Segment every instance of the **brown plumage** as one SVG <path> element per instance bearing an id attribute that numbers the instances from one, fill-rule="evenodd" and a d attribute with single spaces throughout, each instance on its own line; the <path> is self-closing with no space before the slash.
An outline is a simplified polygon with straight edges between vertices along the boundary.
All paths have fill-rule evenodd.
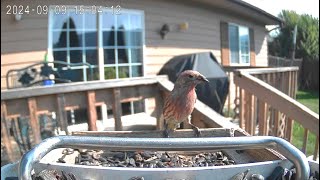
<path id="1" fill-rule="evenodd" d="M 200 136 L 200 132 L 198 128 L 190 123 L 189 120 L 191 114 L 194 108 L 194 105 L 196 101 L 197 97 L 195 90 L 196 85 L 202 82 L 209 82 L 203 75 L 196 71 L 186 70 L 180 74 L 175 83 L 174 88 L 170 94 L 169 94 L 165 100 L 163 111 L 163 115 L 165 123 L 165 127 L 164 136 L 168 137 L 170 131 L 174 131 L 181 122 L 185 122 L 190 124 L 195 132 L 197 136 Z"/>

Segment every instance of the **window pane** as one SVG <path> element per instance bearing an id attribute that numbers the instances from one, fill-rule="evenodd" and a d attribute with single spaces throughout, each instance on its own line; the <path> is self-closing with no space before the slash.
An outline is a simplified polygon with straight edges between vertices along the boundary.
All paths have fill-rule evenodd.
<path id="1" fill-rule="evenodd" d="M 143 75 L 142 72 L 142 66 L 132 66 L 132 77 L 139 77 Z"/>
<path id="2" fill-rule="evenodd" d="M 142 46 L 142 32 L 134 31 L 118 31 L 117 34 L 117 45 L 120 46 Z"/>
<path id="3" fill-rule="evenodd" d="M 63 48 L 67 47 L 67 32 L 65 31 L 53 31 L 52 34 L 52 47 L 55 48 Z"/>
<path id="4" fill-rule="evenodd" d="M 129 76 L 129 67 L 127 66 L 123 66 L 119 67 L 119 75 L 118 73 L 119 77 L 120 78 L 128 78 Z"/>
<path id="5" fill-rule="evenodd" d="M 128 49 L 118 49 L 118 63 L 128 63 L 128 51 L 129 53 Z"/>
<path id="6" fill-rule="evenodd" d="M 128 33 L 129 38 L 130 37 L 129 42 L 130 44 L 128 45 L 135 46 L 142 46 L 142 32 L 138 31 L 131 31 L 129 32 Z"/>
<path id="7" fill-rule="evenodd" d="M 67 52 L 65 51 L 53 51 L 53 56 L 55 61 L 63 61 L 67 62 Z"/>
<path id="8" fill-rule="evenodd" d="M 142 30 L 142 16 L 139 14 L 133 14 L 131 15 L 130 16 L 130 24 L 131 22 L 130 27 L 131 25 L 130 30 Z"/>
<path id="9" fill-rule="evenodd" d="M 81 69 L 67 69 L 69 70 L 64 70 L 60 72 L 61 78 L 63 79 L 67 79 L 72 81 L 73 82 L 83 81 L 83 70 Z"/>
<path id="10" fill-rule="evenodd" d="M 128 45 L 128 36 L 126 31 L 118 31 L 117 34 L 117 45 L 120 46 L 124 46 Z"/>
<path id="11" fill-rule="evenodd" d="M 115 50 L 113 49 L 104 49 L 104 64 L 115 64 Z"/>
<path id="12" fill-rule="evenodd" d="M 82 34 L 80 32 L 74 31 L 70 31 L 69 34 L 69 41 L 70 47 L 82 47 Z"/>
<path id="13" fill-rule="evenodd" d="M 233 25 L 229 25 L 229 42 L 231 57 L 231 62 L 234 63 L 239 63 L 239 42 L 238 27 Z"/>
<path id="14" fill-rule="evenodd" d="M 105 79 L 115 79 L 116 77 L 116 72 L 115 67 L 105 67 L 104 69 Z"/>
<path id="15" fill-rule="evenodd" d="M 115 20 L 114 22 L 115 16 L 116 15 L 114 15 L 109 12 L 106 12 L 102 14 L 102 28 L 105 29 L 114 29 L 115 25 Z"/>
<path id="16" fill-rule="evenodd" d="M 69 29 L 82 29 L 83 27 L 83 15 L 79 14 L 74 11 L 70 11 L 69 18 Z"/>
<path id="17" fill-rule="evenodd" d="M 99 80 L 99 70 L 98 68 L 94 68 L 90 69 L 91 68 L 86 68 L 87 78 L 88 82 L 90 80 Z"/>
<path id="18" fill-rule="evenodd" d="M 68 79 L 72 81 L 73 82 L 83 81 L 83 73 L 82 69 L 73 69 L 72 70 L 68 70 L 67 69 L 68 73 L 64 75 L 66 75 L 64 79 Z"/>
<path id="19" fill-rule="evenodd" d="M 249 63 L 249 55 L 241 55 L 241 63 Z"/>
<path id="20" fill-rule="evenodd" d="M 80 50 L 71 50 L 70 53 L 70 62 L 73 63 L 82 63 L 82 51 Z"/>
<path id="21" fill-rule="evenodd" d="M 85 20 L 85 24 L 84 25 L 85 29 L 97 29 L 97 15 L 86 11 L 86 13 L 84 13 Z"/>
<path id="22" fill-rule="evenodd" d="M 115 31 L 103 31 L 103 46 L 114 46 L 115 44 Z"/>
<path id="23" fill-rule="evenodd" d="M 53 30 L 60 29 L 58 30 L 63 29 L 67 29 L 68 18 L 69 18 L 67 14 L 61 14 L 55 13 L 55 11 L 53 10 L 51 11 L 52 15 L 52 20 L 51 25 L 52 23 L 52 28 Z"/>
<path id="24" fill-rule="evenodd" d="M 91 64 L 92 65 L 98 65 L 97 54 L 97 49 L 92 49 L 94 50 L 86 50 L 86 62 Z"/>
<path id="25" fill-rule="evenodd" d="M 127 13 L 123 13 L 123 12 L 119 15 L 115 15 L 117 19 L 117 30 L 121 30 L 119 31 L 125 30 L 129 30 L 129 14 Z"/>
<path id="26" fill-rule="evenodd" d="M 249 29 L 245 27 L 239 27 L 240 44 L 241 62 L 242 63 L 249 63 Z"/>
<path id="27" fill-rule="evenodd" d="M 97 31 L 86 31 L 85 34 L 85 46 L 88 47 L 96 47 L 97 45 Z"/>
<path id="28" fill-rule="evenodd" d="M 129 29 L 129 14 L 127 13 L 121 13 L 121 15 L 117 15 L 117 45 L 119 46 L 123 46 L 128 45 L 128 36 L 126 31 L 130 30 Z"/>
<path id="29" fill-rule="evenodd" d="M 142 49 L 138 48 L 140 49 L 131 49 L 131 62 L 134 63 L 141 63 L 142 61 Z"/>

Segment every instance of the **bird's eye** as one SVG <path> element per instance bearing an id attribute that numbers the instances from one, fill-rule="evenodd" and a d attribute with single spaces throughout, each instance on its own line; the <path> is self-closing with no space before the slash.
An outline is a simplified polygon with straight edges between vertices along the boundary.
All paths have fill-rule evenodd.
<path id="1" fill-rule="evenodd" d="M 193 78 L 193 75 L 190 75 L 187 77 L 192 78 Z"/>

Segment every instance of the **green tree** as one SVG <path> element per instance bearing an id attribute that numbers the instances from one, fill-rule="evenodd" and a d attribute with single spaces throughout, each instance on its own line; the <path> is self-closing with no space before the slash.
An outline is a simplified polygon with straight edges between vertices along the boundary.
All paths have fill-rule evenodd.
<path id="1" fill-rule="evenodd" d="M 295 54 L 295 58 L 312 59 L 319 59 L 319 19 L 306 14 L 300 15 L 293 11 L 284 10 L 279 14 L 279 18 L 283 20 L 285 25 L 281 28 L 278 34 L 273 41 L 268 43 L 269 51 L 270 54 L 276 56 L 291 58 L 293 50 L 293 34 L 294 28 L 297 24 L 296 48 Z"/>

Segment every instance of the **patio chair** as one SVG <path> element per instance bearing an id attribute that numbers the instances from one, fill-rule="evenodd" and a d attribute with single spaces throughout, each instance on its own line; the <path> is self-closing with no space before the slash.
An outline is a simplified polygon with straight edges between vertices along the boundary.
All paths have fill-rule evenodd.
<path id="1" fill-rule="evenodd" d="M 87 80 L 92 80 L 93 76 L 93 69 L 91 64 L 87 63 L 69 63 L 62 61 L 54 61 L 52 62 L 41 62 L 35 63 L 26 67 L 18 69 L 12 69 L 7 72 L 6 77 L 6 84 L 8 89 L 43 85 L 52 84 L 52 80 L 55 83 L 63 83 L 74 82 L 77 77 L 74 71 L 70 67 L 83 66 L 87 66 L 89 70 L 89 79 Z"/>

